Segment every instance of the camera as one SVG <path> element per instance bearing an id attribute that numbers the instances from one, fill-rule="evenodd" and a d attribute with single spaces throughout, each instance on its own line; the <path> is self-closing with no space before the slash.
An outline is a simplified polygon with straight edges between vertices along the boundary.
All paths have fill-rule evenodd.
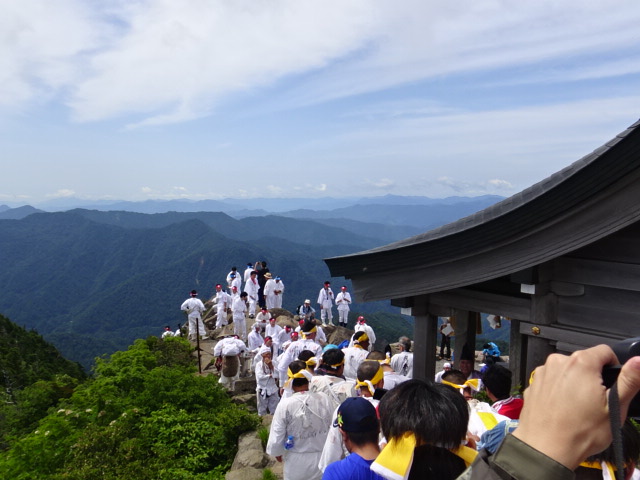
<path id="1" fill-rule="evenodd" d="M 634 337 L 623 341 L 611 346 L 621 365 L 609 366 L 604 366 L 602 373 L 603 382 L 606 388 L 610 388 L 616 381 L 623 364 L 632 357 L 640 355 L 640 337 Z M 640 393 L 633 398 L 627 414 L 628 417 L 640 417 Z"/>

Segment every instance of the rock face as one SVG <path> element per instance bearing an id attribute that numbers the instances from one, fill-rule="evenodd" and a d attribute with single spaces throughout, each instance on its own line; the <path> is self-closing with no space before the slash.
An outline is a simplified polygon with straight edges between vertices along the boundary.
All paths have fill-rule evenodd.
<path id="1" fill-rule="evenodd" d="M 258 432 L 248 432 L 240 437 L 238 441 L 238 451 L 231 468 L 225 475 L 225 480 L 261 480 L 263 475 L 263 470 L 268 467 L 276 477 L 282 479 L 283 475 L 282 463 L 277 462 L 274 458 L 268 456 L 265 452 Z M 268 430 L 272 419 L 271 415 L 266 415 L 262 417 L 262 426 Z"/>

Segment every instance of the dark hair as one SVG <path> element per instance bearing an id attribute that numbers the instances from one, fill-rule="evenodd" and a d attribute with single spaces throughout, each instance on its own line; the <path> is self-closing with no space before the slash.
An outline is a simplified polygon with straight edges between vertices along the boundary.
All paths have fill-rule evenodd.
<path id="1" fill-rule="evenodd" d="M 466 468 L 465 462 L 459 457 L 448 450 L 443 448 L 430 445 L 423 445 L 415 448 L 414 453 L 414 457 L 409 475 L 407 480 L 417 480 L 432 479 L 443 480 L 456 479 Z"/>
<path id="2" fill-rule="evenodd" d="M 510 395 L 512 379 L 512 374 L 510 370 L 498 364 L 492 364 L 487 368 L 482 377 L 482 381 L 486 388 L 499 400 L 501 400 L 509 397 Z"/>
<path id="3" fill-rule="evenodd" d="M 301 360 L 294 360 L 289 364 L 289 368 L 293 374 L 295 374 L 301 371 L 306 369 L 307 367 L 305 362 Z M 293 387 L 300 387 L 309 383 L 306 377 L 302 378 L 293 378 L 291 385 Z"/>
<path id="4" fill-rule="evenodd" d="M 368 380 L 372 380 L 378 371 L 381 367 L 379 362 L 374 360 L 365 360 L 358 366 L 357 373 L 357 380 L 360 381 Z"/>
<path id="5" fill-rule="evenodd" d="M 378 444 L 379 440 L 379 423 L 376 419 L 376 429 L 363 432 L 346 432 L 352 444 L 360 447 L 369 444 Z"/>
<path id="6" fill-rule="evenodd" d="M 335 368 L 331 365 L 336 365 L 340 363 L 344 360 L 345 354 L 341 349 L 335 348 L 331 348 L 323 353 L 320 367 L 325 370 L 332 371 L 337 371 L 340 367 Z"/>
<path id="7" fill-rule="evenodd" d="M 243 297 L 247 297 L 248 295 L 246 291 L 243 291 L 240 295 L 241 299 Z"/>
<path id="8" fill-rule="evenodd" d="M 459 370 L 451 369 L 443 374 L 441 378 L 449 382 L 462 385 L 467 379 L 466 375 Z"/>
<path id="9" fill-rule="evenodd" d="M 387 440 L 394 438 L 399 438 L 407 432 L 413 432 L 416 436 L 419 444 L 437 445 L 443 448 L 458 448 L 466 436 L 469 414 L 468 406 L 462 395 L 455 390 L 448 386 L 428 381 L 414 379 L 401 383 L 388 392 L 382 399 L 378 407 L 382 431 Z"/>
<path id="10" fill-rule="evenodd" d="M 359 338 L 360 339 L 363 335 L 366 335 L 366 332 L 362 331 L 357 331 L 359 332 L 355 332 L 353 336 L 353 341 L 356 342 L 356 341 L 360 342 Z M 371 339 L 367 340 L 365 341 L 371 341 L 369 340 Z"/>
<path id="11" fill-rule="evenodd" d="M 302 350 L 298 355 L 298 360 L 301 360 L 305 362 L 311 358 L 315 357 L 315 355 L 312 351 L 308 350 Z"/>

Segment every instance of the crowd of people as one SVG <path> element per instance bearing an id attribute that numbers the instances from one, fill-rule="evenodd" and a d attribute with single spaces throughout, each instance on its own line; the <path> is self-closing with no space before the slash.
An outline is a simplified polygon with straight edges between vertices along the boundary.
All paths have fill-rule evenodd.
<path id="1" fill-rule="evenodd" d="M 413 379 L 412 341 L 406 337 L 399 338 L 397 354 L 375 349 L 375 333 L 364 317 L 359 317 L 350 340 L 341 346 L 327 343 L 322 327 L 332 323 L 332 306 L 338 305 L 338 325 L 347 326 L 343 312 L 352 302 L 345 286 L 334 300 L 330 282 L 324 284 L 318 295 L 319 320 L 307 299 L 298 310 L 299 327 L 280 326 L 269 311 L 281 304 L 284 285 L 271 277 L 264 262 L 246 267 L 244 288 L 238 288 L 236 268 L 228 274 L 228 293 L 218 284 L 214 300 L 217 315 L 216 326 L 224 326 L 231 308 L 235 335 L 219 340 L 213 354 L 222 360 L 220 382 L 231 390 L 242 372 L 255 374 L 258 415 L 273 414 L 266 452 L 284 464 L 284 480 L 345 479 L 461 479 L 605 478 L 630 479 L 639 472 L 635 468 L 640 449 L 640 436 L 636 428 L 624 424 L 622 440 L 623 463 L 618 463 L 610 445 L 616 418 L 609 418 L 609 397 L 602 384 L 601 367 L 618 362 L 610 348 L 603 345 L 567 356 L 551 355 L 544 366 L 538 368 L 524 396 L 512 394 L 511 372 L 502 363 L 497 346 L 488 344 L 482 349 L 486 367 L 481 372 L 475 369 L 475 351 L 466 346 L 456 355 L 457 369 L 448 361 L 432 381 Z M 623 419 L 632 397 L 640 390 L 640 360 L 633 358 L 621 369 L 616 395 Z M 181 307 L 189 314 L 189 337 L 208 334 L 200 323 L 204 309 L 194 290 Z M 450 342 L 443 340 L 440 357 L 451 359 Z M 450 337 L 453 328 L 443 321 L 442 336 Z M 248 336 L 244 322 L 246 317 L 253 320 Z M 264 286 L 261 291 L 258 267 L 263 270 Z M 277 290 L 265 287 L 271 279 L 277 284 Z"/>

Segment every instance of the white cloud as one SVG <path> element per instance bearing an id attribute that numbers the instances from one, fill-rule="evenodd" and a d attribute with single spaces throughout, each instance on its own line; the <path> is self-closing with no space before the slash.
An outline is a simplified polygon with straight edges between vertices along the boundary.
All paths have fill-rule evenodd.
<path id="1" fill-rule="evenodd" d="M 105 3 L 76 0 L 25 0 L 1 3 L 0 12 L 0 104 L 15 106 L 63 94 L 78 121 L 90 121 L 125 117 L 129 128 L 180 122 L 208 115 L 222 102 L 232 101 L 237 94 L 253 94 L 261 88 L 291 82 L 273 101 L 284 107 L 309 104 L 455 74 L 503 69 L 554 61 L 555 65 L 543 79 L 530 72 L 530 81 L 563 81 L 638 73 L 637 51 L 640 4 L 635 0 L 608 1 L 546 0 L 525 3 L 511 0 L 487 2 L 467 0 L 447 4 L 410 0 L 403 1 L 329 0 L 314 3 L 291 0 L 252 1 L 174 0 L 114 0 Z M 593 57 L 606 58 L 599 67 L 594 65 Z"/>
<path id="2" fill-rule="evenodd" d="M 47 196 L 45 197 L 54 198 L 65 198 L 72 197 L 77 193 L 73 190 L 69 189 L 60 189 L 55 192 L 55 193 L 45 195 Z"/>

